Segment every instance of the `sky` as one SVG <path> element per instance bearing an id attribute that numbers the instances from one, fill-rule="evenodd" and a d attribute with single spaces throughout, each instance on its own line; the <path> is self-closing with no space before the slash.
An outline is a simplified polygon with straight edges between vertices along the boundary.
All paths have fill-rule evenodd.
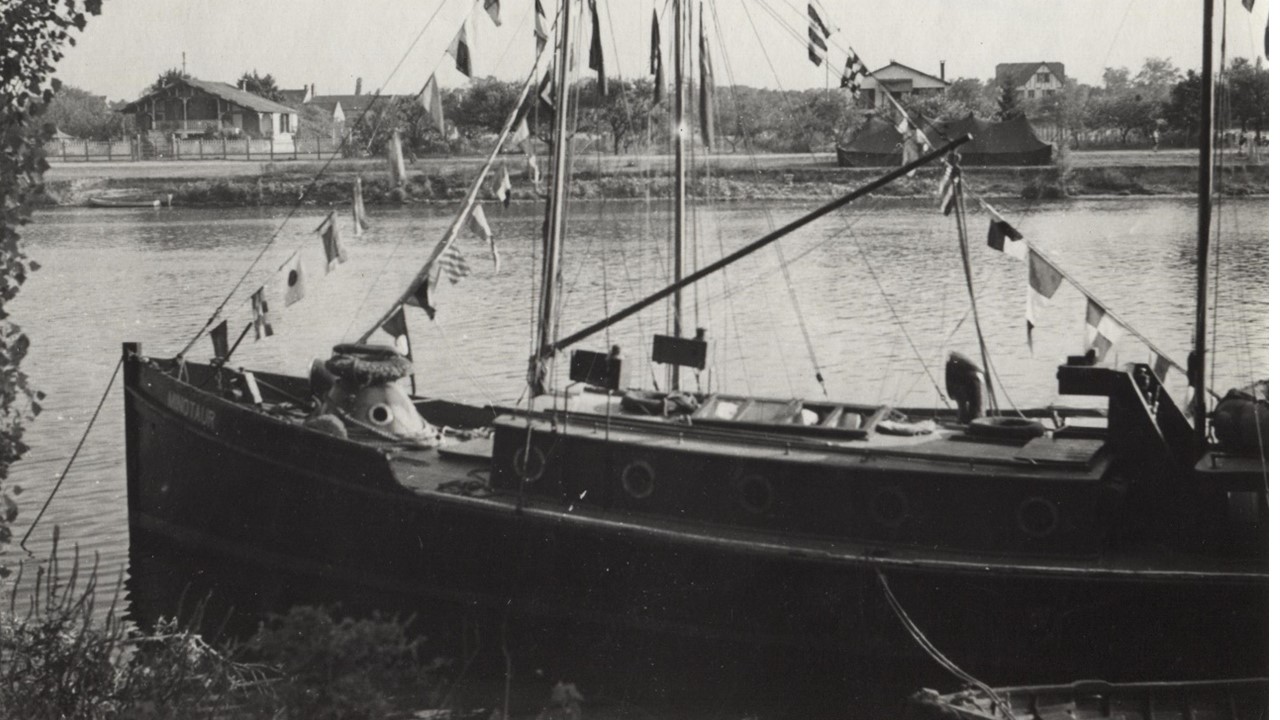
<path id="1" fill-rule="evenodd" d="M 359 77 L 366 92 L 413 93 L 438 69 L 442 86 L 459 86 L 466 81 L 441 54 L 464 20 L 467 24 L 477 76 L 491 75 L 510 80 L 524 77 L 532 60 L 532 0 L 501 0 L 502 27 L 495 27 L 476 0 L 105 0 L 102 15 L 92 19 L 57 69 L 62 81 L 114 100 L 135 98 L 165 69 L 181 66 L 185 52 L 187 72 L 200 79 L 233 82 L 246 70 L 272 74 L 282 89 L 314 84 L 318 94 L 351 94 Z M 1199 67 L 1201 0 L 820 0 L 832 30 L 833 62 L 840 63 L 850 45 L 873 70 L 893 60 L 935 75 L 945 60 L 947 77 L 991 78 L 997 63 L 1045 61 L 1064 62 L 1067 75 L 1087 84 L 1100 84 L 1104 67 L 1128 67 L 1135 75 L 1146 57 L 1170 58 L 1179 69 Z M 717 83 L 788 89 L 837 85 L 838 67 L 825 71 L 810 64 L 801 38 L 807 31 L 804 0 L 703 0 L 713 46 Z M 664 9 L 672 0 L 599 0 L 608 73 L 634 77 L 648 74 L 649 24 L 656 4 Z M 1225 0 L 1228 56 L 1261 57 L 1270 2 L 1259 0 L 1250 14 L 1239 0 Z M 542 0 L 552 14 L 558 0 Z M 1220 2 L 1215 27 L 1222 22 Z"/>

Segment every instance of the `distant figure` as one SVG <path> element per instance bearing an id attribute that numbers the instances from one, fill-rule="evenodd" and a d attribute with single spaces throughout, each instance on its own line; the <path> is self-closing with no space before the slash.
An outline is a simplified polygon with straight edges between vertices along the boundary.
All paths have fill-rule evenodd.
<path id="1" fill-rule="evenodd" d="M 1153 153 L 1158 152 L 1159 148 L 1160 138 L 1160 133 L 1158 129 L 1154 129 L 1152 134 L 1153 142 Z"/>

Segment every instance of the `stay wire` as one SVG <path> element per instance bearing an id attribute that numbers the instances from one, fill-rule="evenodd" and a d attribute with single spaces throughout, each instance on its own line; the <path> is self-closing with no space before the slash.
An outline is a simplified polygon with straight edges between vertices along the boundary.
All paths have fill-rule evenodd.
<path id="1" fill-rule="evenodd" d="M 35 518 L 23 536 L 19 546 L 26 550 L 26 542 L 44 515 L 61 486 L 84 445 L 108 397 L 124 361 L 123 353 L 118 360 L 107 385 L 76 447 L 46 500 Z"/>
<path id="2" fill-rule="evenodd" d="M 299 210 L 308 194 L 314 189 L 329 167 L 349 143 L 356 128 L 368 114 L 381 94 L 381 88 L 374 93 L 374 100 L 367 105 L 344 135 L 340 144 L 329 156 L 321 167 L 300 194 L 298 199 L 235 284 L 198 331 L 177 356 L 181 358 L 187 353 L 220 316 L 227 305 Z M 441 0 L 434 11 L 383 83 L 383 88 L 394 77 L 413 49 L 437 16 L 447 0 Z"/>

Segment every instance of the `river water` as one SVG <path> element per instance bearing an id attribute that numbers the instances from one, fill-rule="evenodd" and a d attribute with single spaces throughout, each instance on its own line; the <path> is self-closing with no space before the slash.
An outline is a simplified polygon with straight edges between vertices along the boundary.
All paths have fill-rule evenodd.
<path id="1" fill-rule="evenodd" d="M 226 306 L 233 338 L 249 319 L 248 296 L 296 251 L 303 253 L 306 298 L 276 317 L 276 336 L 255 343 L 251 332 L 236 354 L 236 365 L 302 374 L 313 357 L 326 357 L 332 344 L 355 339 L 392 302 L 451 220 L 451 207 L 373 208 L 372 226 L 360 239 L 351 236 L 349 216 L 339 216 L 352 258 L 326 276 L 316 229 L 325 210 L 305 206 L 287 224 L 285 209 L 42 210 L 24 232 L 30 255 L 42 265 L 8 309 L 34 341 L 24 368 L 48 398 L 26 437 L 32 449 L 11 475 L 22 488 L 19 537 L 49 493 L 107 385 L 123 341 L 140 341 L 151 355 L 175 354 L 189 340 L 274 234 L 278 237 Z M 707 328 L 710 371 L 684 382 L 705 388 L 765 395 L 820 397 L 819 369 L 832 398 L 915 406 L 940 406 L 941 368 L 950 349 L 979 357 L 954 221 L 921 201 L 873 200 L 826 217 L 778 244 L 788 272 L 779 272 L 779 252 L 768 248 L 685 294 L 685 326 Z M 1061 267 L 1181 365 L 1192 340 L 1196 208 L 1192 199 L 1123 199 L 999 203 L 1009 220 Z M 440 283 L 435 323 L 408 307 L 420 394 L 481 401 L 513 400 L 520 395 L 531 339 L 538 207 L 487 207 L 502 261 L 497 270 L 484 243 L 468 235 L 459 242 L 473 272 L 457 284 Z M 987 218 L 971 213 L 972 261 L 979 316 L 1004 393 L 1001 405 L 1081 404 L 1079 399 L 1055 397 L 1055 366 L 1084 343 L 1085 299 L 1066 282 L 1041 317 L 1030 349 L 1025 335 L 1025 265 L 986 247 Z M 575 201 L 565 253 L 562 336 L 657 289 L 668 274 L 671 207 L 667 203 Z M 1268 350 L 1267 200 L 1230 200 L 1221 213 L 1215 320 L 1213 385 L 1222 390 L 1265 375 Z M 46 556 L 53 527 L 85 554 L 98 553 L 106 576 L 129 571 L 121 392 L 117 383 L 72 470 L 28 546 L 37 560 Z M 692 265 L 701 266 L 813 208 L 814 202 L 714 203 L 692 213 Z M 649 386 L 656 374 L 645 362 L 650 336 L 666 325 L 668 309 L 661 304 L 578 346 L 602 350 L 616 343 L 633 362 L 632 384 Z M 1143 342 L 1121 337 L 1107 360 L 1151 360 Z M 200 339 L 190 356 L 209 357 L 208 339 Z"/>

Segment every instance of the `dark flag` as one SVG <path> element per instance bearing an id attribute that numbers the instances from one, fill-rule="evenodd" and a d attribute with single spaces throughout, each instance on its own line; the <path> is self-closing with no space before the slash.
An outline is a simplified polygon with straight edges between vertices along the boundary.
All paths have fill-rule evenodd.
<path id="1" fill-rule="evenodd" d="M 607 96 L 608 90 L 607 78 L 604 63 L 601 32 L 596 4 L 595 0 L 589 0 L 589 9 L 591 17 L 592 31 L 592 38 L 589 51 L 589 68 L 597 72 L 597 86 L 598 96 L 602 98 Z"/>
<path id="2" fill-rule="evenodd" d="M 500 0 L 485 0 L 484 4 L 484 8 L 496 26 L 501 26 L 500 9 Z"/>
<path id="3" fill-rule="evenodd" d="M 227 358 L 229 354 L 228 333 L 228 324 L 225 319 L 210 331 L 210 337 L 213 347 L 214 355 L 216 359 L 223 359 Z"/>
<path id="4" fill-rule="evenodd" d="M 260 288 L 252 295 L 251 300 L 255 340 L 259 340 L 265 337 L 271 337 L 274 333 L 270 313 L 270 307 L 265 295 L 265 286 Z"/>
<path id="5" fill-rule="evenodd" d="M 1105 309 L 1091 298 L 1086 298 L 1086 351 L 1090 348 L 1097 349 L 1097 359 L 1102 360 L 1114 344 L 1115 340 L 1120 337 L 1122 330 L 1118 323 L 1107 313 Z"/>
<path id="6" fill-rule="evenodd" d="M 993 217 L 990 221 L 988 236 L 988 244 L 991 248 L 1020 259 L 1025 259 L 1027 254 L 1027 246 L 1021 233 L 1014 228 L 1005 220 Z"/>
<path id="7" fill-rule="evenodd" d="M 705 32 L 705 28 L 700 13 L 699 24 L 700 69 L 701 73 L 700 96 L 700 105 L 699 109 L 702 135 L 704 143 L 709 150 L 713 147 L 714 136 L 715 90 L 710 48 Z"/>
<path id="8" fill-rule="evenodd" d="M 549 67 L 546 73 L 540 82 L 538 90 L 538 99 L 548 112 L 554 112 L 555 108 L 554 89 L 551 70 Z"/>
<path id="9" fill-rule="evenodd" d="M 1242 3 L 1247 12 L 1252 12 L 1256 0 L 1242 0 Z"/>
<path id="10" fill-rule="evenodd" d="M 540 0 L 535 0 L 535 7 L 534 30 L 536 55 L 540 56 L 548 40 L 549 36 L 545 26 L 546 17 Z"/>
<path id="11" fill-rule="evenodd" d="M 653 15 L 651 29 L 651 40 L 650 71 L 654 78 L 654 89 L 653 104 L 659 104 L 662 100 L 665 86 L 663 71 L 658 13 L 655 8 Z"/>
<path id="12" fill-rule="evenodd" d="M 826 40 L 831 34 L 814 5 L 810 3 L 807 8 L 809 20 L 809 39 L 808 52 L 810 61 L 816 66 L 821 66 L 826 58 L 827 49 Z"/>
<path id="13" fill-rule="evenodd" d="M 381 325 L 381 329 L 393 338 L 396 349 L 407 357 L 412 358 L 408 334 L 407 319 L 404 312 L 404 306 L 402 305 Z"/>
<path id="14" fill-rule="evenodd" d="M 465 21 L 458 33 L 445 51 L 455 59 L 455 63 L 457 70 L 469 78 L 472 77 L 472 67 L 470 50 L 466 35 L 466 25 Z"/>
<path id="15" fill-rule="evenodd" d="M 347 262 L 347 254 L 341 236 L 339 228 L 332 213 L 321 228 L 322 241 L 326 259 L 326 274 L 332 271 L 335 266 Z"/>
<path id="16" fill-rule="evenodd" d="M 409 303 L 422 308 L 430 319 L 435 320 L 436 309 L 431 304 L 430 295 L 434 290 L 439 278 L 439 266 L 434 264 L 429 270 L 427 276 L 413 291 Z"/>

